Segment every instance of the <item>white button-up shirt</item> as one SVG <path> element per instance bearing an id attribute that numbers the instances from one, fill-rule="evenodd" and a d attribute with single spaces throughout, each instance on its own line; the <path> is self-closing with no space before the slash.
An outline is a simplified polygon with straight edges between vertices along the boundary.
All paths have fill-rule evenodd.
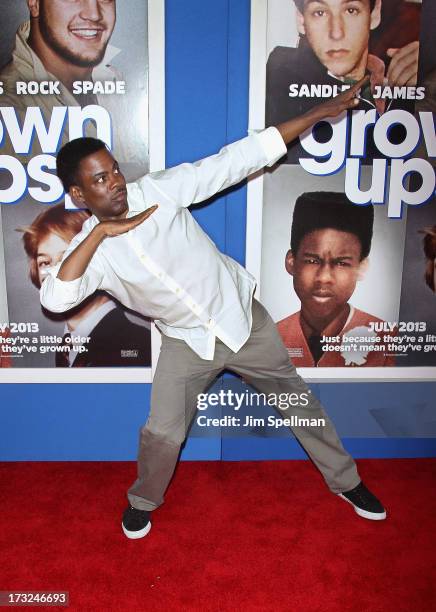
<path id="1" fill-rule="evenodd" d="M 106 291 L 127 307 L 154 319 L 157 326 L 165 335 L 183 340 L 203 359 L 213 360 L 216 336 L 236 353 L 248 339 L 252 324 L 251 303 L 256 280 L 234 260 L 220 252 L 187 209 L 189 205 L 204 201 L 223 189 L 235 184 L 266 165 L 271 165 L 286 153 L 286 146 L 276 128 L 269 128 L 225 147 L 217 154 L 192 164 L 182 164 L 176 167 L 147 175 L 127 186 L 129 211 L 127 216 L 132 216 L 157 203 L 160 207 L 146 220 L 130 232 L 114 237 L 108 237 L 98 247 L 83 276 L 72 281 L 63 281 L 57 278 L 58 266 L 52 269 L 42 285 L 40 293 L 42 306 L 53 312 L 63 312 L 74 307 L 98 289 Z M 65 259 L 100 221 L 93 216 L 84 223 L 82 231 L 73 239 L 63 258 Z"/>

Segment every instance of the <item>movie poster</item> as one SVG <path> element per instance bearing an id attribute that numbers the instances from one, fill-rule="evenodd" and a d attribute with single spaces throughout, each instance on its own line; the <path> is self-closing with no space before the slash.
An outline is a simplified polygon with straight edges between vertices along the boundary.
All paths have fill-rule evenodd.
<path id="1" fill-rule="evenodd" d="M 436 215 L 434 159 L 436 155 L 435 128 L 434 124 L 436 69 L 431 42 L 434 32 L 436 11 L 429 0 L 270 0 L 265 2 L 253 0 L 250 81 L 250 126 L 253 130 L 275 125 L 309 111 L 316 104 L 343 91 L 365 75 L 369 75 L 368 83 L 360 92 L 357 108 L 317 124 L 290 145 L 280 162 L 249 183 L 247 234 L 247 267 L 258 279 L 259 297 L 272 314 L 292 361 L 309 380 L 432 380 L 436 374 Z"/>
<path id="2" fill-rule="evenodd" d="M 152 361 L 151 323 L 147 319 L 125 309 L 108 294 L 98 291 L 77 308 L 62 315 L 54 315 L 42 309 L 39 299 L 39 288 L 49 270 L 60 261 L 69 243 L 89 216 L 88 210 L 76 210 L 55 175 L 55 156 L 62 144 L 81 136 L 94 136 L 104 141 L 118 161 L 127 181 L 135 180 L 157 166 L 151 158 L 149 118 L 152 113 L 149 93 L 152 57 L 160 55 L 155 50 L 163 47 L 163 20 L 143 1 L 133 0 L 127 4 L 114 0 L 88 3 L 47 0 L 43 3 L 18 0 L 12 3 L 1 1 L 2 27 L 0 51 L 0 363 L 2 380 L 100 382 L 150 381 Z M 164 118 L 154 116 L 160 126 Z"/>

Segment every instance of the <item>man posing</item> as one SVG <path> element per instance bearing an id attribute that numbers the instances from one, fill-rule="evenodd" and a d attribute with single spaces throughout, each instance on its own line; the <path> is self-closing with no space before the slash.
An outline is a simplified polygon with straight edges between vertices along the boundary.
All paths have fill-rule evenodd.
<path id="1" fill-rule="evenodd" d="M 291 233 L 291 249 L 286 253 L 285 268 L 293 278 L 294 289 L 301 302 L 301 311 L 293 314 L 278 323 L 279 332 L 295 366 L 302 367 L 366 366 L 371 367 L 396 365 L 394 359 L 378 349 L 378 334 L 372 329 L 372 324 L 382 322 L 378 318 L 354 308 L 349 301 L 355 290 L 357 282 L 362 279 L 367 267 L 373 231 L 374 206 L 355 206 L 343 193 L 325 192 L 309 192 L 300 195 L 295 204 Z M 354 345 L 343 340 L 346 335 L 361 338 L 354 350 L 348 350 Z M 343 347 L 342 351 L 326 351 L 327 346 Z M 369 345 L 377 350 L 367 351 Z"/>
<path id="2" fill-rule="evenodd" d="M 382 59 L 370 54 L 368 49 L 370 32 L 380 25 L 382 0 L 294 0 L 296 7 L 297 25 L 300 36 L 298 48 L 276 47 L 270 54 L 267 65 L 266 106 L 266 125 L 275 125 L 293 116 L 297 116 L 315 105 L 319 97 L 308 95 L 301 86 L 320 85 L 330 85 L 333 92 L 341 90 L 343 86 L 352 84 L 368 73 L 371 80 L 361 93 L 359 106 L 355 109 L 366 110 L 375 109 L 380 113 L 393 108 L 403 108 L 413 113 L 413 102 L 405 100 L 390 100 L 373 97 L 376 86 L 388 85 L 392 87 L 417 84 L 419 43 L 415 41 L 400 49 L 388 49 L 389 65 L 387 69 Z M 295 144 L 289 148 L 286 163 L 298 163 L 298 158 L 307 156 L 303 149 Z M 329 139 L 330 131 L 324 126 L 317 126 L 315 130 L 316 138 L 321 141 Z M 371 159 L 374 152 L 370 134 L 366 157 Z M 391 141 L 402 140 L 402 135 L 394 130 L 390 134 Z"/>
<path id="3" fill-rule="evenodd" d="M 138 461 L 138 478 L 128 491 L 129 505 L 123 516 L 123 530 L 127 537 L 137 538 L 145 536 L 151 526 L 149 513 L 162 503 L 164 493 L 175 468 L 180 449 L 195 412 L 196 399 L 223 369 L 233 370 L 264 393 L 308 393 L 309 401 L 291 410 L 303 418 L 325 418 L 325 427 L 294 427 L 293 431 L 322 473 L 331 490 L 353 504 L 357 513 L 370 519 L 384 519 L 386 514 L 381 504 L 361 482 L 353 460 L 344 450 L 331 423 L 317 400 L 311 395 L 291 364 L 274 324 L 265 309 L 253 299 L 255 279 L 230 257 L 220 253 L 186 208 L 238 182 L 250 174 L 277 161 L 286 151 L 286 145 L 316 121 L 356 105 L 357 86 L 344 94 L 319 106 L 306 115 L 224 147 L 218 154 L 193 164 L 187 164 L 145 176 L 138 181 L 127 185 L 117 163 L 102 143 L 93 139 L 79 139 L 64 146 L 57 158 L 58 175 L 75 203 L 89 208 L 93 215 L 70 245 L 61 264 L 44 282 L 41 288 L 41 302 L 49 310 L 61 312 L 75 306 L 97 289 L 105 290 L 128 307 L 153 317 L 162 333 L 162 347 L 153 383 L 150 416 L 141 431 Z M 290 404 L 281 411 L 289 415 Z"/>

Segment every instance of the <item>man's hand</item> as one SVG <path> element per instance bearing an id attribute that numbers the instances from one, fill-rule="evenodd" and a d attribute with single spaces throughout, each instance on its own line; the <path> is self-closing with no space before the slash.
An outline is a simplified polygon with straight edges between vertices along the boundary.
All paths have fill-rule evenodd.
<path id="1" fill-rule="evenodd" d="M 419 50 L 419 42 L 415 41 L 401 48 L 389 48 L 386 53 L 391 59 L 387 73 L 387 78 L 389 86 L 416 86 L 417 82 Z"/>
<path id="2" fill-rule="evenodd" d="M 102 221 L 99 225 L 99 230 L 103 233 L 103 237 L 114 237 L 126 233 L 139 225 L 154 213 L 158 206 L 157 204 L 132 217 L 118 220 L 108 220 Z"/>
<path id="3" fill-rule="evenodd" d="M 312 111 L 316 116 L 318 121 L 328 117 L 335 117 L 342 113 L 345 110 L 355 108 L 359 103 L 359 99 L 358 97 L 360 89 L 366 85 L 369 81 L 370 77 L 366 75 L 347 90 L 336 96 L 327 100 L 313 108 Z"/>
<path id="4" fill-rule="evenodd" d="M 358 94 L 359 90 L 369 81 L 369 76 L 366 76 L 344 92 L 314 107 L 304 114 L 300 116 L 283 123 L 276 126 L 286 145 L 294 140 L 307 129 L 316 123 L 328 117 L 335 117 L 345 110 L 354 108 L 359 104 Z"/>

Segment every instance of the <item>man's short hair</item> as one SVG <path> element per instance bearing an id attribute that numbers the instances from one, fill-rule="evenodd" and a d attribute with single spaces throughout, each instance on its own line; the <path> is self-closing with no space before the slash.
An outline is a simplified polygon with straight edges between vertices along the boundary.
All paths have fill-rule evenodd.
<path id="1" fill-rule="evenodd" d="M 64 204 L 59 204 L 49 208 L 38 215 L 34 220 L 30 226 L 20 229 L 23 233 L 23 240 L 24 248 L 29 259 L 29 272 L 32 283 L 39 289 L 40 287 L 37 258 L 40 243 L 51 234 L 57 235 L 68 243 L 81 231 L 84 221 L 90 217 L 89 213 L 85 211 L 68 211 L 64 208 Z"/>
<path id="2" fill-rule="evenodd" d="M 98 139 L 90 137 L 82 137 L 73 140 L 63 146 L 58 152 L 56 162 L 56 168 L 57 174 L 63 185 L 65 192 L 68 193 L 71 187 L 77 183 L 77 177 L 78 171 L 81 161 L 90 155 L 107 148 L 106 144 L 102 141 Z"/>
<path id="3" fill-rule="evenodd" d="M 426 259 L 426 264 L 425 277 L 426 283 L 434 293 L 436 290 L 434 279 L 434 269 L 436 257 L 436 224 L 435 226 L 429 227 L 422 231 L 421 233 L 424 233 L 423 246 L 424 252 Z"/>
<path id="4" fill-rule="evenodd" d="M 373 231 L 374 210 L 372 204 L 361 206 L 353 204 L 342 192 L 306 192 L 299 196 L 296 201 L 293 216 L 291 232 L 291 251 L 296 255 L 303 237 L 311 232 L 321 229 L 332 229 L 353 234 L 359 239 L 361 246 L 361 261 L 369 255 Z"/>
<path id="5" fill-rule="evenodd" d="M 294 3 L 299 11 L 302 13 L 303 13 L 305 0 L 294 0 Z M 374 8 L 376 0 L 369 0 L 370 4 L 370 7 L 371 13 Z"/>

